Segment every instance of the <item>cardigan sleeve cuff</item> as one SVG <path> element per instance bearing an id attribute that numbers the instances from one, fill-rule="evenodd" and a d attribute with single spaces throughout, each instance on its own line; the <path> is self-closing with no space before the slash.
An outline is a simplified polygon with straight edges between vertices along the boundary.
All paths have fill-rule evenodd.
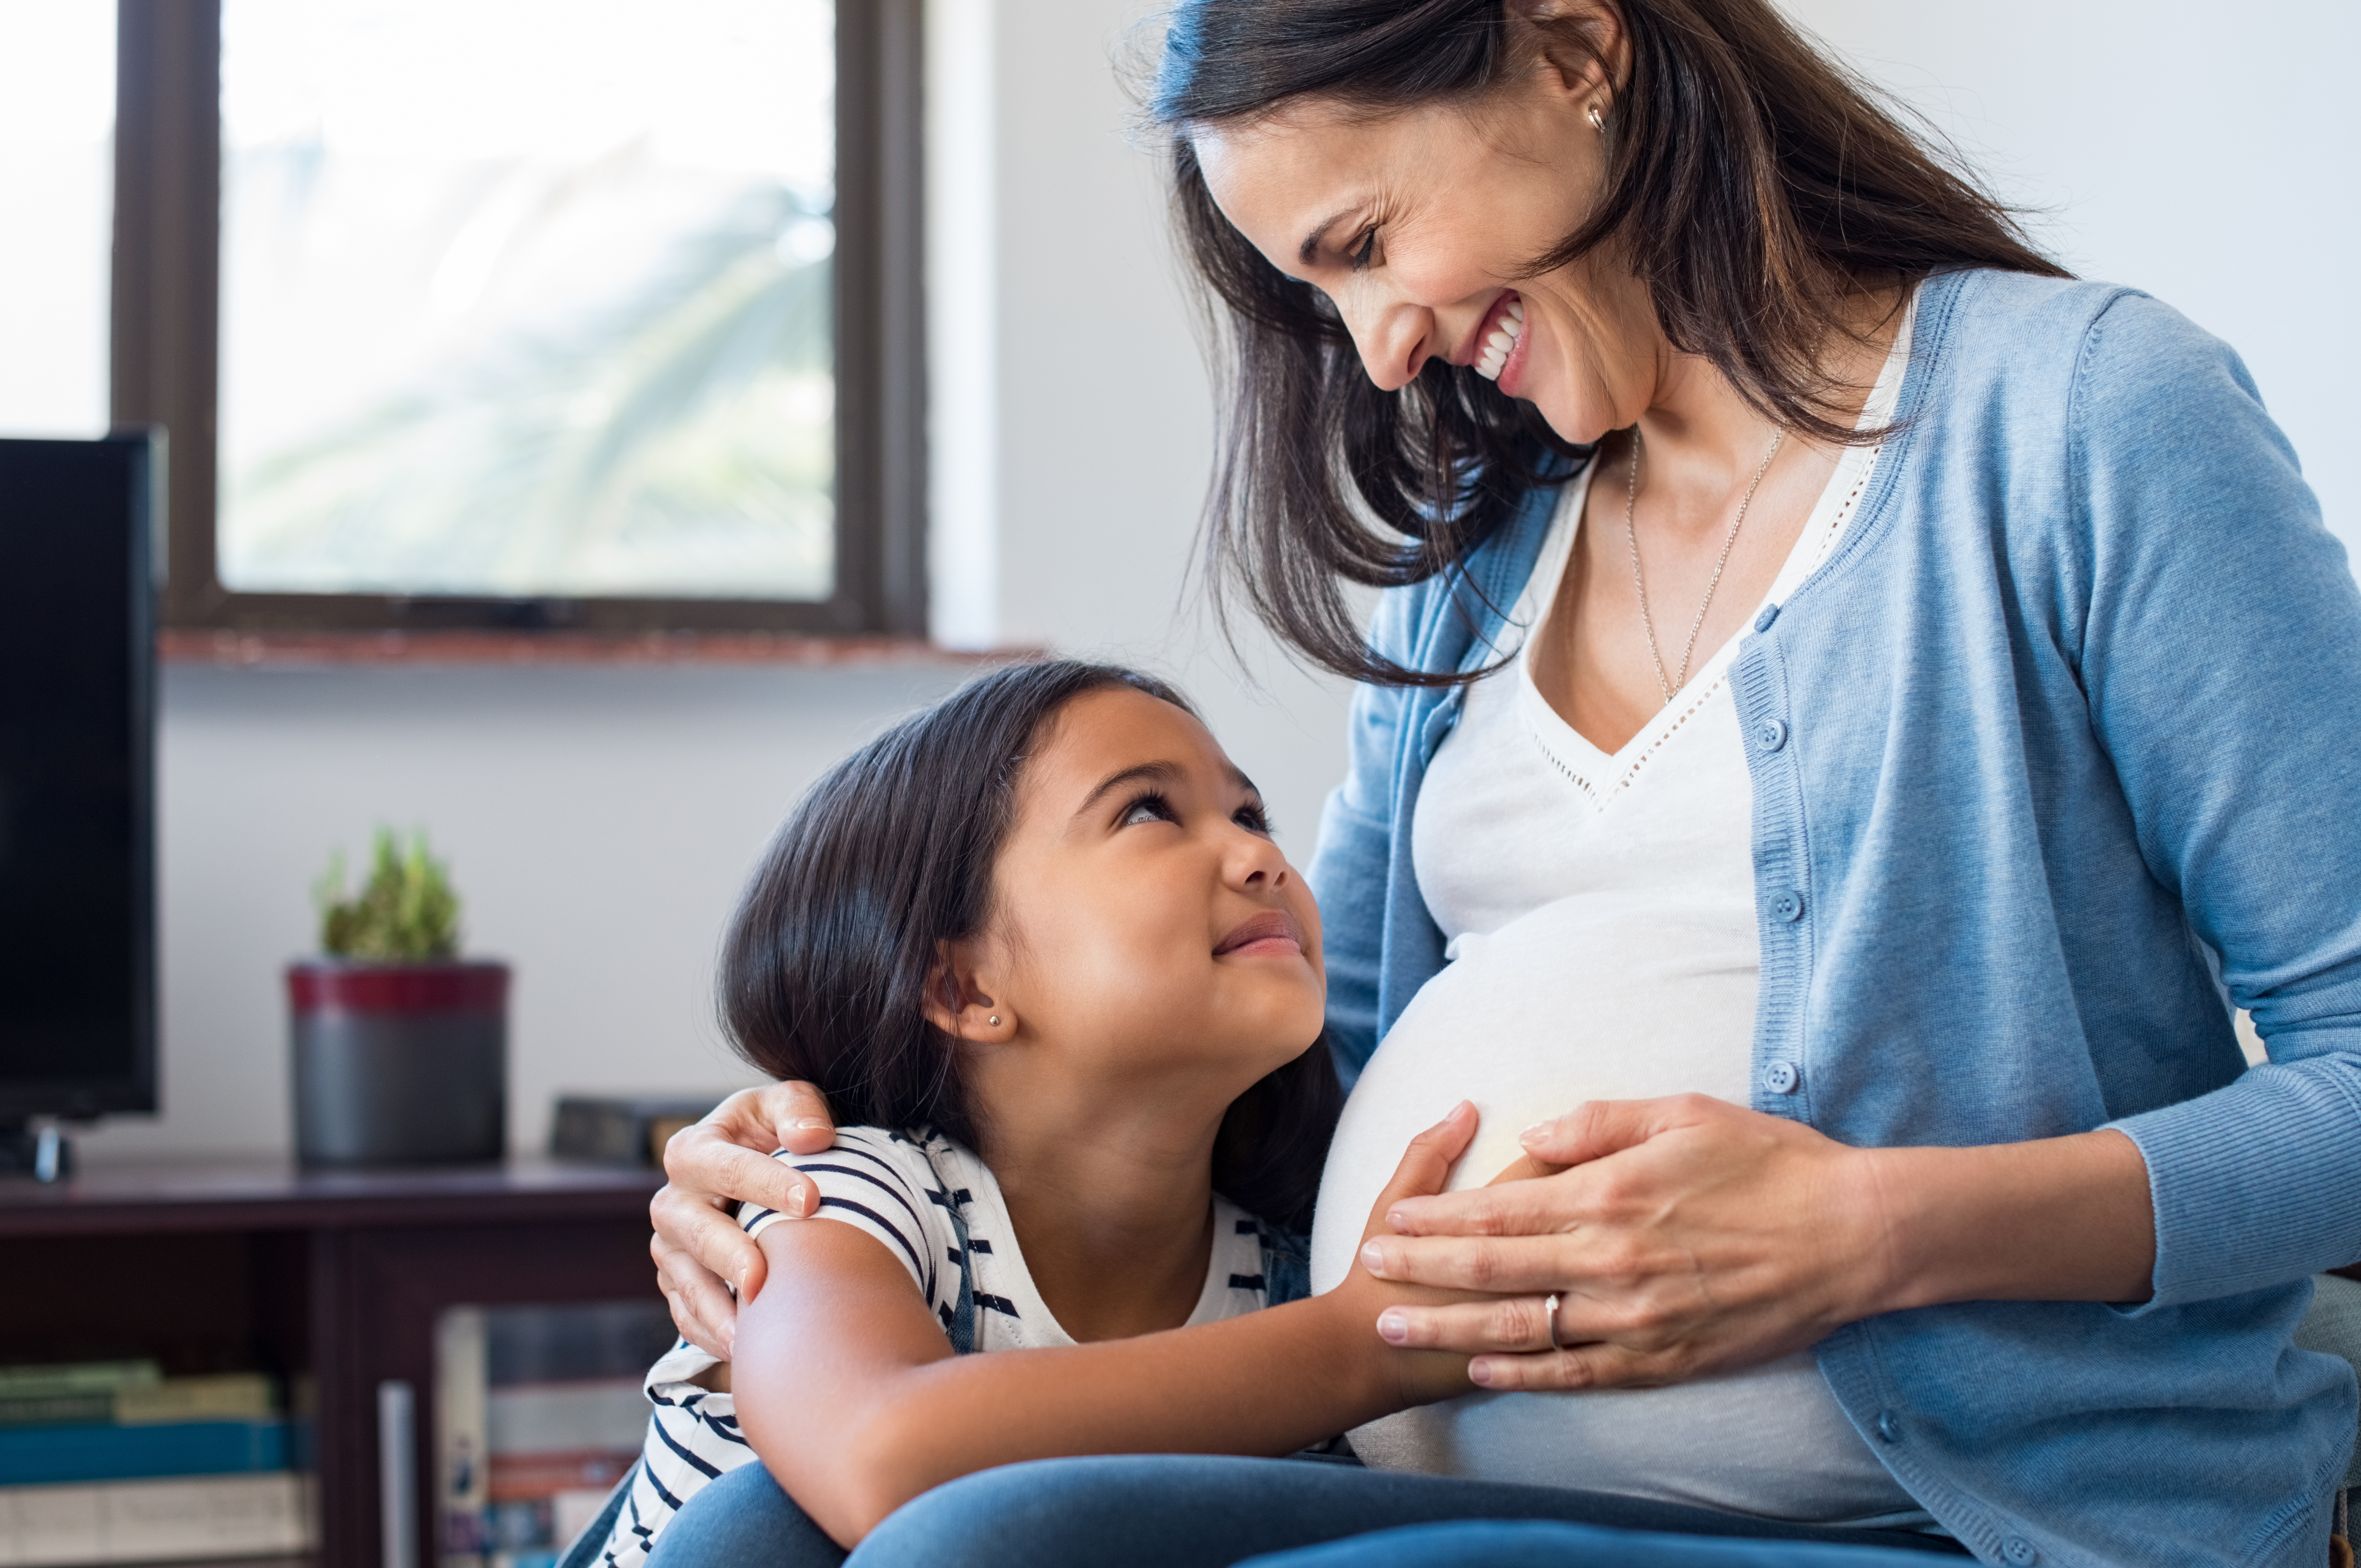
<path id="1" fill-rule="evenodd" d="M 2212 1093 L 2108 1124 L 2133 1139 L 2147 1163 L 2155 1218 L 2157 1253 L 2148 1310 L 2265 1288 L 2361 1260 L 2361 1054 L 2338 1052 L 2252 1069 L 2235 1082 Z"/>

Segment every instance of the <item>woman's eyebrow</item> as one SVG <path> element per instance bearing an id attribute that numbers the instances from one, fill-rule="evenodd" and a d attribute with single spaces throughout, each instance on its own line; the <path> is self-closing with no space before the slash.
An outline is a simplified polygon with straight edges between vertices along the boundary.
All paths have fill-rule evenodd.
<path id="1" fill-rule="evenodd" d="M 1348 208 L 1332 214 L 1316 226 L 1302 241 L 1299 249 L 1299 263 L 1309 267 L 1314 262 L 1320 247 L 1331 228 L 1350 214 L 1352 208 Z"/>

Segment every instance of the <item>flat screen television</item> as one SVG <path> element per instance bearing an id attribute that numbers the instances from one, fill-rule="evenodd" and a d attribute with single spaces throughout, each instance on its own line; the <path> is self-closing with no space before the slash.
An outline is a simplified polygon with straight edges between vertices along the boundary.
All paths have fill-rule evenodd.
<path id="1" fill-rule="evenodd" d="M 27 1117 L 88 1118 L 109 1113 L 157 1108 L 154 877 L 154 602 L 161 527 L 160 444 L 143 433 L 85 441 L 0 439 L 0 1134 L 20 1138 Z"/>

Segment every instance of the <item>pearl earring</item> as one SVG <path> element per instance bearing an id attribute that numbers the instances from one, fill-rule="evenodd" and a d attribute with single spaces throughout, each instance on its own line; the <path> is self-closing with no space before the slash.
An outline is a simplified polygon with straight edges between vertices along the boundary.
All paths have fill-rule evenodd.
<path id="1" fill-rule="evenodd" d="M 1594 103 L 1587 111 L 1587 117 L 1594 131 L 1603 135 L 1604 129 L 1604 115 L 1599 106 Z"/>
<path id="2" fill-rule="evenodd" d="M 996 1014 L 989 1015 L 988 1022 L 989 1026 L 998 1026 L 1001 1022 L 1001 1018 Z"/>

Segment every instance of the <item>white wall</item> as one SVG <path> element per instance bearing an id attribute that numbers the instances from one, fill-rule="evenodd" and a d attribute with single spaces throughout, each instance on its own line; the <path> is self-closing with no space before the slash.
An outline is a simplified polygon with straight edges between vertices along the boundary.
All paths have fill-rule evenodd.
<path id="1" fill-rule="evenodd" d="M 2349 0 L 2268 0 L 2232 7 L 2190 0 L 1984 0 L 1971 6 L 1892 0 L 1783 0 L 1793 15 L 1936 122 L 2013 202 L 2034 208 L 2033 231 L 2079 274 L 2137 286 L 2173 305 L 2241 351 L 2347 547 L 2361 545 L 2361 297 L 2352 287 L 2361 240 L 2361 102 L 2351 77 L 2361 50 L 2361 6 Z"/>
<path id="2" fill-rule="evenodd" d="M 643 1089 L 732 1081 L 710 1021 L 709 967 L 719 927 L 744 869 L 785 804 L 820 766 L 959 675 L 942 666 L 865 672 L 720 669 L 247 671 L 176 668 L 165 682 L 163 727 L 164 1115 L 108 1124 L 84 1142 L 94 1158 L 287 1147 L 280 965 L 308 944 L 308 885 L 333 845 L 357 851 L 375 822 L 429 825 L 463 883 L 475 944 L 519 962 L 512 1135 L 525 1148 L 544 1137 L 550 1093 L 563 1088 Z M 939 608 L 946 638 L 963 645 L 1032 641 L 1153 660 L 1195 690 L 1240 762 L 1267 787 L 1290 847 L 1305 851 L 1321 795 L 1341 768 L 1342 694 L 1252 647 L 1248 661 L 1268 689 L 1245 683 L 1181 600 L 1184 571 L 1209 455 L 1210 399 L 1162 236 L 1153 161 L 1130 148 L 1109 60 L 1138 0 L 935 0 L 936 168 L 957 176 L 933 204 Z M 2345 0 L 2285 0 L 2232 14 L 2178 0 L 1997 0 L 1978 7 L 1794 0 L 1798 16 L 1929 110 L 2018 199 L 2055 207 L 2045 232 L 2080 270 L 2140 283 L 2242 348 L 2349 539 L 2361 540 L 2361 462 L 2353 450 L 2357 304 L 2341 287 L 2356 250 L 2356 99 L 2334 74 L 2361 51 L 2361 11 Z"/>

